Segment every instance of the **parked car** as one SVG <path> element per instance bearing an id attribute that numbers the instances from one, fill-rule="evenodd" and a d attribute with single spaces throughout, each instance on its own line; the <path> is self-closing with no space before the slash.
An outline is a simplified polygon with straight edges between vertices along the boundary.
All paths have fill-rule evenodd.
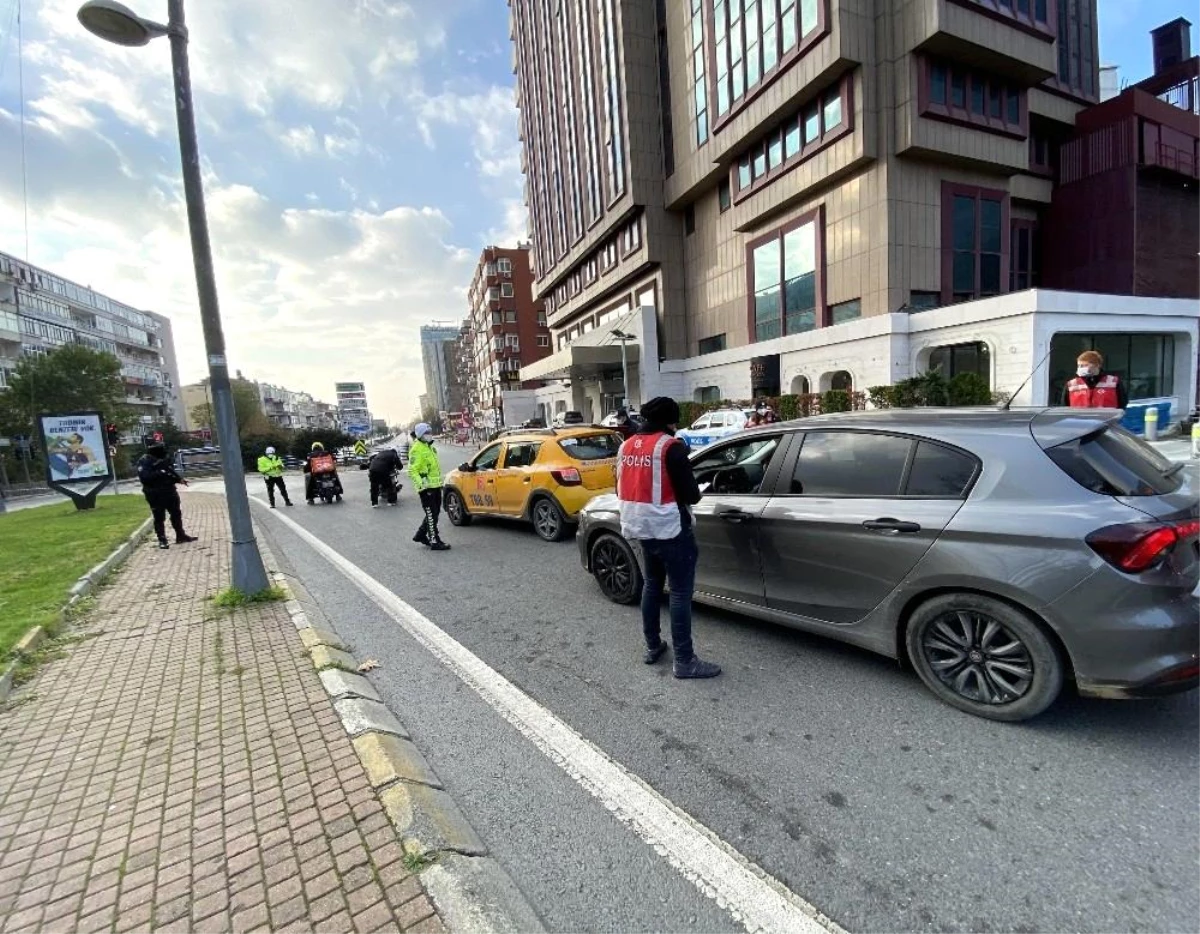
<path id="1" fill-rule="evenodd" d="M 565 411 L 555 415 L 553 422 L 553 427 L 563 427 L 586 424 L 583 414 L 578 411 Z"/>
<path id="2" fill-rule="evenodd" d="M 1101 410 L 940 410 L 873 411 L 824 416 L 751 430 L 692 455 L 691 462 L 705 496 L 693 510 L 700 551 L 695 600 L 850 642 L 910 664 L 929 689 L 946 703 L 985 718 L 1014 721 L 1036 716 L 1055 700 L 1065 679 L 1073 679 L 1081 695 L 1110 698 L 1143 697 L 1194 689 L 1200 679 L 1200 616 L 1196 597 L 1200 575 L 1200 516 L 1195 479 L 1119 425 L 1120 412 Z M 637 602 L 642 588 L 641 555 L 622 538 L 615 496 L 594 499 L 581 513 L 578 540 L 583 564 L 611 601 Z"/>
<path id="3" fill-rule="evenodd" d="M 692 450 L 699 450 L 723 438 L 728 437 L 745 429 L 748 418 L 747 411 L 740 409 L 722 409 L 703 414 L 689 426 L 678 431 L 677 435 Z"/>
<path id="4" fill-rule="evenodd" d="M 449 520 L 456 526 L 469 525 L 476 516 L 498 517 L 532 522 L 537 535 L 548 541 L 560 541 L 572 531 L 580 510 L 594 496 L 612 492 L 615 486 L 616 456 L 622 439 L 615 432 L 594 428 L 567 428 L 509 432 L 482 449 L 477 455 L 445 478 L 444 503 Z"/>

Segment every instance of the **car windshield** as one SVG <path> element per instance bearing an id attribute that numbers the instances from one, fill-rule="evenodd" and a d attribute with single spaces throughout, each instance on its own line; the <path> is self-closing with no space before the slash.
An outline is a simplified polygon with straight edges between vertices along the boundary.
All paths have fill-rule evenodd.
<path id="1" fill-rule="evenodd" d="M 1180 488 L 1182 480 L 1169 461 L 1136 436 L 1120 426 L 1110 425 L 1099 431 L 1046 450 L 1051 460 L 1081 486 L 1096 493 L 1113 496 L 1151 496 L 1172 493 Z"/>
<path id="2" fill-rule="evenodd" d="M 614 433 L 605 432 L 594 434 L 570 437 L 560 439 L 558 443 L 563 452 L 573 459 L 581 461 L 588 461 L 615 458 L 620 447 L 622 439 Z"/>

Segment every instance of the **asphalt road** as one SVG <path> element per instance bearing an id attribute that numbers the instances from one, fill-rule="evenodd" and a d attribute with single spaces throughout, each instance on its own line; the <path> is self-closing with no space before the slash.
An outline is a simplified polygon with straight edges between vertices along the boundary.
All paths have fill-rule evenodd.
<path id="1" fill-rule="evenodd" d="M 666 666 L 642 666 L 638 612 L 607 603 L 580 567 L 574 542 L 548 545 L 520 525 L 480 522 L 465 530 L 442 524 L 453 551 L 434 554 L 410 542 L 421 516 L 411 487 L 404 490 L 398 507 L 369 508 L 365 472 L 346 471 L 347 501 L 337 505 L 292 508 L 289 514 L 662 794 L 834 920 L 852 931 L 1200 931 L 1200 740 L 1198 693 L 1131 703 L 1092 701 L 1066 695 L 1048 713 L 1025 725 L 993 724 L 945 707 L 894 662 L 833 642 L 701 608 L 694 617 L 697 649 L 725 667 L 722 677 L 709 682 L 676 682 Z M 256 510 L 273 549 L 287 569 L 299 575 L 358 657 L 382 662 L 370 678 L 400 717 L 478 831 L 552 930 L 729 930 L 734 921 L 569 778 L 289 529 Z M 443 453 L 447 467 L 463 459 L 462 448 Z"/>

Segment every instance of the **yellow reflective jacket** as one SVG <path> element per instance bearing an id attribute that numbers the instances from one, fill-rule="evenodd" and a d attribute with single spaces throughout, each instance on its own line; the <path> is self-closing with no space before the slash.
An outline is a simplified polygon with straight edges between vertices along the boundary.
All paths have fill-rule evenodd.
<path id="1" fill-rule="evenodd" d="M 258 458 L 257 468 L 260 474 L 267 477 L 278 477 L 283 475 L 285 468 L 284 461 L 276 455 L 264 455 Z"/>
<path id="2" fill-rule="evenodd" d="M 420 440 L 414 440 L 410 448 L 408 464 L 408 472 L 418 493 L 428 489 L 440 488 L 442 484 L 442 478 L 438 457 L 432 445 Z"/>

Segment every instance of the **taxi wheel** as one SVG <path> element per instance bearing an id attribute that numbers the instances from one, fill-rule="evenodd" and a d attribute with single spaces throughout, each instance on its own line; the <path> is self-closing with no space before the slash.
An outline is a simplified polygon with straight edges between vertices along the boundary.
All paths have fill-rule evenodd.
<path id="1" fill-rule="evenodd" d="M 444 499 L 444 507 L 451 524 L 458 527 L 471 525 L 472 517 L 467 511 L 461 494 L 454 490 L 447 490 Z"/>
<path id="2" fill-rule="evenodd" d="M 550 542 L 557 542 L 562 540 L 566 535 L 568 524 L 562 511 L 553 499 L 543 496 L 534 503 L 531 510 L 531 516 L 536 533 L 544 540 Z"/>

